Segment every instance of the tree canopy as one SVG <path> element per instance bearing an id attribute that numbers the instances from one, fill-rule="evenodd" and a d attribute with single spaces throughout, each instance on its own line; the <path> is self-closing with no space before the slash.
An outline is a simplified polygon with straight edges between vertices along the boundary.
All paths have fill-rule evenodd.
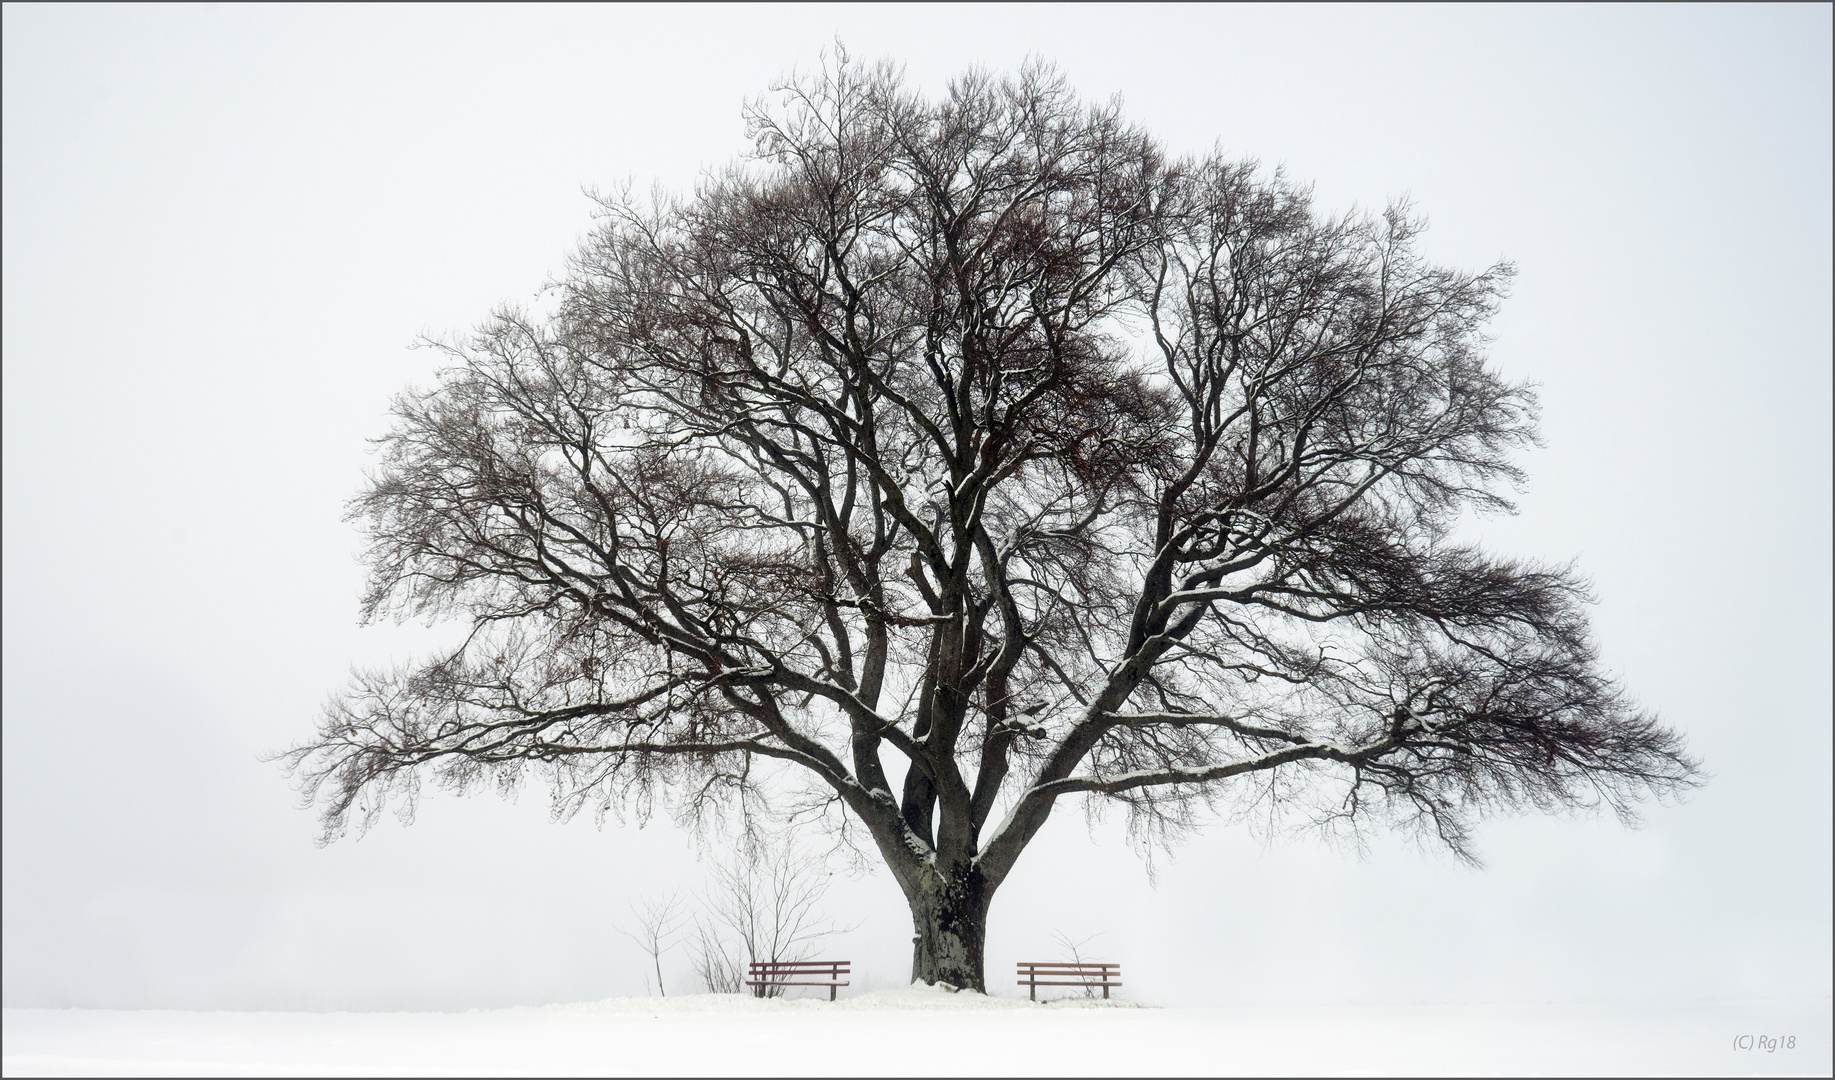
<path id="1" fill-rule="evenodd" d="M 829 811 L 830 823 L 863 831 L 909 899 L 917 932 L 913 976 L 981 989 L 986 906 L 1029 842 L 1064 798 L 1119 801 L 1147 834 L 1182 831 L 1220 808 L 1284 806 L 1319 824 L 1414 826 L 1470 859 L 1472 824 L 1489 811 L 1604 806 L 1628 816 L 1639 797 L 1680 792 L 1699 776 L 1681 741 L 1602 672 L 1586 621 L 1587 588 L 1572 568 L 1493 556 L 1458 537 L 1462 514 L 1506 511 L 1537 422 L 1534 394 L 1486 366 L 1483 329 L 1511 279 L 1507 264 L 1474 273 L 1434 265 L 1418 251 L 1419 220 L 1403 205 L 1379 215 L 1322 213 L 1305 186 L 1224 156 L 1171 157 L 1113 106 L 1089 106 L 1043 66 L 1007 79 L 973 72 L 927 100 L 890 68 L 841 63 L 746 111 L 755 151 L 682 197 L 613 195 L 541 315 L 507 308 L 445 351 L 450 362 L 430 387 L 399 397 L 375 474 L 351 507 L 369 539 L 365 617 L 462 618 L 472 629 L 463 646 L 408 669 L 361 673 L 290 759 L 333 837 L 431 781 L 456 790 L 543 774 L 562 813 L 661 803 L 687 818 L 725 810 Z"/>

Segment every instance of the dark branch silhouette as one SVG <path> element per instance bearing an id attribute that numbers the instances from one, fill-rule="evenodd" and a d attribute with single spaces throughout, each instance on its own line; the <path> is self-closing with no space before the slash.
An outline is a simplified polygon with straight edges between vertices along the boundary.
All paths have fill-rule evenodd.
<path id="1" fill-rule="evenodd" d="M 1462 513 L 1510 511 L 1514 452 L 1535 440 L 1535 398 L 1484 365 L 1482 328 L 1504 294 L 1510 267 L 1465 274 L 1426 262 L 1406 206 L 1377 217 L 1321 214 L 1302 185 L 1223 158 L 1171 159 L 1113 108 L 1082 104 L 1050 69 L 959 78 L 939 101 L 922 100 L 891 70 L 842 63 L 746 113 L 757 151 L 684 197 L 650 205 L 616 194 L 560 284 L 552 316 L 502 310 L 470 339 L 442 346 L 450 362 L 432 388 L 400 397 L 373 481 L 351 506 L 370 545 L 365 617 L 459 617 L 474 628 L 464 646 L 414 669 L 361 675 L 289 760 L 333 837 L 415 797 L 424 779 L 453 790 L 546 775 L 561 813 L 663 803 L 685 818 L 758 807 L 774 785 L 799 775 L 865 833 L 908 897 L 917 934 L 913 977 L 981 989 L 987 906 L 1019 856 L 1065 796 L 1121 801 L 1150 836 L 1187 829 L 1217 800 L 1264 808 L 1272 800 L 1321 823 L 1414 825 L 1470 859 L 1472 825 L 1489 811 L 1605 806 L 1626 817 L 1642 796 L 1675 794 L 1699 779 L 1682 743 L 1600 671 L 1574 571 L 1498 558 L 1454 538 Z"/>

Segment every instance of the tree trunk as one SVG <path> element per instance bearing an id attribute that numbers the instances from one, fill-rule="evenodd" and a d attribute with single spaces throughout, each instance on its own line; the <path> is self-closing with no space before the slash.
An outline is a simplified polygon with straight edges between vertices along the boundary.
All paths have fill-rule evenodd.
<path id="1" fill-rule="evenodd" d="M 912 980 L 986 993 L 984 958 L 986 919 L 992 892 L 974 871 L 964 875 L 942 874 L 927 865 L 922 878 L 908 897 L 915 926 Z"/>

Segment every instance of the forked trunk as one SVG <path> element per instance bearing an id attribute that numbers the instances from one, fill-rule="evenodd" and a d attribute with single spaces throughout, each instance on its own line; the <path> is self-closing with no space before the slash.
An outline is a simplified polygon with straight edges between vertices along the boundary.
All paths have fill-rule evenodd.
<path id="1" fill-rule="evenodd" d="M 927 868 L 923 879 L 908 897 L 915 926 L 912 980 L 986 993 L 984 958 L 986 919 L 992 892 L 975 872 L 960 876 L 945 875 Z"/>

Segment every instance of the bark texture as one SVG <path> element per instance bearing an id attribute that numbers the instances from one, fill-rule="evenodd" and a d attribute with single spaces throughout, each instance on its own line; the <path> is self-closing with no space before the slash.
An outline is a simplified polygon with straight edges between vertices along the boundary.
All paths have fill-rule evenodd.
<path id="1" fill-rule="evenodd" d="M 932 874 L 909 900 L 915 932 L 911 979 L 931 984 L 943 984 L 985 993 L 987 989 L 984 965 L 986 922 L 993 891 L 986 889 L 976 873 L 953 877 Z"/>

